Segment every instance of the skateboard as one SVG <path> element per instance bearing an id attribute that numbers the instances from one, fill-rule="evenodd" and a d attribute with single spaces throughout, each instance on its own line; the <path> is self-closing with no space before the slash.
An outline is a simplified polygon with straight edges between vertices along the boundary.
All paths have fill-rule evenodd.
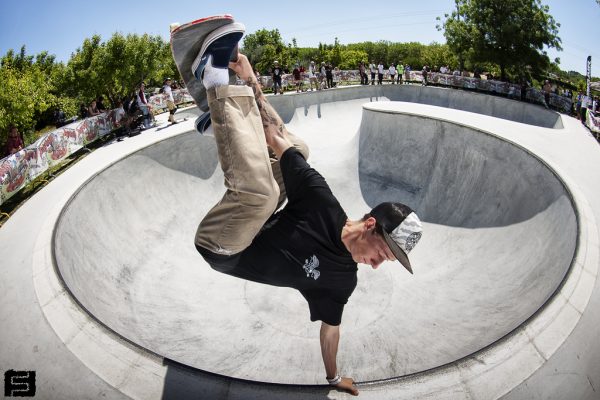
<path id="1" fill-rule="evenodd" d="M 196 79 L 192 71 L 192 65 L 200 50 L 205 39 L 209 33 L 220 27 L 234 22 L 233 16 L 225 14 L 200 19 L 181 25 L 173 29 L 171 33 L 171 48 L 175 63 L 181 76 L 184 80 L 187 88 L 190 94 L 194 99 L 198 108 L 207 115 L 209 110 L 207 101 L 206 90 L 202 84 L 201 80 Z M 236 79 L 234 73 L 230 69 L 229 74 L 231 84 L 235 84 Z"/>
<path id="2" fill-rule="evenodd" d="M 174 121 L 177 123 L 184 122 L 188 120 L 188 117 L 183 117 L 185 118 L 177 119 Z"/>

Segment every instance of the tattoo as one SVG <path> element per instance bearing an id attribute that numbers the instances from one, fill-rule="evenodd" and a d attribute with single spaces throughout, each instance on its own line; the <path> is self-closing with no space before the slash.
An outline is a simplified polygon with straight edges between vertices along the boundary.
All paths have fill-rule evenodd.
<path id="1" fill-rule="evenodd" d="M 267 137 L 267 143 L 271 135 L 276 134 L 283 136 L 287 132 L 284 124 L 274 108 L 269 103 L 262 91 L 256 79 L 251 77 L 246 84 L 252 88 L 257 106 L 261 117 L 263 128 Z"/>

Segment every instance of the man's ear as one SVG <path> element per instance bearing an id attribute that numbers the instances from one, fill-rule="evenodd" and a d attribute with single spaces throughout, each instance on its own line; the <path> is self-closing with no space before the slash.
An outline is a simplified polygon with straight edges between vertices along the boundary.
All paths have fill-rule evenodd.
<path id="1" fill-rule="evenodd" d="M 375 229 L 376 223 L 376 219 L 373 217 L 371 216 L 364 221 L 364 226 L 365 230 L 369 231 Z"/>

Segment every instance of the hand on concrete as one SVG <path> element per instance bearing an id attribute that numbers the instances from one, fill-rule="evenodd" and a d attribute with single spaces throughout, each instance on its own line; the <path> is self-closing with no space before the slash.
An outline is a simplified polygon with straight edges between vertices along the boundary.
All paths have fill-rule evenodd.
<path id="1" fill-rule="evenodd" d="M 238 53 L 237 61 L 229 63 L 229 68 L 233 70 L 242 80 L 248 81 L 250 77 L 255 77 L 254 72 L 250 63 L 248 59 L 244 54 Z"/>
<path id="2" fill-rule="evenodd" d="M 347 391 L 349 393 L 355 396 L 358 396 L 359 392 L 354 383 L 353 379 L 349 377 L 342 377 L 342 381 L 338 384 L 335 387 L 341 390 Z"/>

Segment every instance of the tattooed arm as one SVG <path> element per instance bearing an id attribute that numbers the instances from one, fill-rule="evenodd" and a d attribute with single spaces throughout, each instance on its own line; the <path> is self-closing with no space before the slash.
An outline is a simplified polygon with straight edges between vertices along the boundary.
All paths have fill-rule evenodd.
<path id="1" fill-rule="evenodd" d="M 288 148 L 293 146 L 289 139 L 287 130 L 283 122 L 275 109 L 271 106 L 262 92 L 253 70 L 246 56 L 242 54 L 238 54 L 237 62 L 230 62 L 229 67 L 252 88 L 261 118 L 267 144 L 275 153 L 278 159 Z"/>

